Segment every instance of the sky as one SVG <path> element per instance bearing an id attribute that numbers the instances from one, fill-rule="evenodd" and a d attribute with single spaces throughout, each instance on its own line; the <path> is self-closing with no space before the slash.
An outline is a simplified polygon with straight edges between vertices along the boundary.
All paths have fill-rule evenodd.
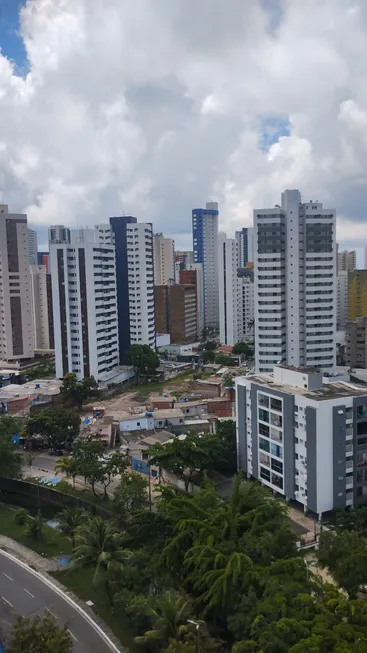
<path id="1" fill-rule="evenodd" d="M 359 248 L 367 241 L 367 8 L 366 0 L 161 0 L 0 0 L 0 196 L 11 212 L 27 212 L 29 224 L 38 229 L 40 246 L 45 245 L 48 224 L 61 223 L 80 228 L 108 221 L 109 215 L 132 215 L 153 223 L 155 231 L 174 237 L 177 248 L 191 248 L 191 210 L 210 200 L 219 201 L 221 229 L 231 236 L 235 230 L 252 224 L 252 210 L 280 203 L 280 193 L 287 188 L 299 188 L 305 201 L 317 199 L 337 211 L 337 237 L 344 247 Z"/>

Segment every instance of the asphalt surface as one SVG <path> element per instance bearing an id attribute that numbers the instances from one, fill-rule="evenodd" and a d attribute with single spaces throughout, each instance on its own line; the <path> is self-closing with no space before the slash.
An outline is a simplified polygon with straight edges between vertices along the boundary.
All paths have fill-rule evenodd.
<path id="1" fill-rule="evenodd" d="M 89 623 L 63 598 L 39 579 L 16 562 L 5 556 L 0 549 L 0 626 L 5 634 L 10 630 L 18 615 L 31 617 L 37 614 L 44 615 L 46 609 L 55 617 L 60 625 L 67 625 L 74 642 L 73 653 L 111 653 L 111 649 Z"/>

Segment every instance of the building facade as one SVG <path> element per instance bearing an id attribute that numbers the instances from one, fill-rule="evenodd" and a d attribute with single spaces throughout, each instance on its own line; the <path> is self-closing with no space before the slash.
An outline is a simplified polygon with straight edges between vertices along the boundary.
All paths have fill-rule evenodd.
<path id="1" fill-rule="evenodd" d="M 358 317 L 362 317 L 367 316 L 367 269 L 365 270 L 353 270 L 348 273 L 348 321 L 354 321 Z"/>
<path id="2" fill-rule="evenodd" d="M 322 374 L 316 370 L 303 369 L 299 370 L 286 366 L 274 366 L 274 375 L 262 374 L 236 378 L 236 414 L 238 469 L 244 470 L 248 477 L 258 479 L 261 483 L 290 500 L 295 500 L 322 518 L 323 513 L 340 507 L 353 507 L 367 502 L 367 388 L 340 382 L 323 383 Z"/>
<path id="3" fill-rule="evenodd" d="M 32 302 L 33 328 L 34 336 L 34 348 L 38 350 L 47 350 L 52 349 L 52 339 L 53 335 L 50 331 L 50 326 L 52 319 L 52 314 L 50 320 L 49 311 L 50 306 L 49 297 L 49 291 L 48 274 L 45 265 L 30 265 L 30 283 Z"/>
<path id="4" fill-rule="evenodd" d="M 28 244 L 29 264 L 32 265 L 37 265 L 38 261 L 38 243 L 37 232 L 28 228 Z"/>
<path id="5" fill-rule="evenodd" d="M 183 344 L 196 342 L 198 337 L 197 328 L 197 304 L 196 285 L 192 284 L 169 284 L 155 287 L 155 299 L 156 323 L 157 333 L 166 333 L 170 334 L 170 340 L 171 344 Z"/>
<path id="6" fill-rule="evenodd" d="M 351 271 L 356 269 L 356 251 L 343 250 L 337 253 L 337 272 L 346 271 Z"/>
<path id="7" fill-rule="evenodd" d="M 219 307 L 220 343 L 232 346 L 238 342 L 238 312 L 239 304 L 237 274 L 237 255 L 236 240 L 232 238 L 227 238 L 226 233 L 219 233 L 218 238 L 218 277 L 219 299 Z"/>
<path id="8" fill-rule="evenodd" d="M 98 382 L 105 382 L 114 377 L 119 361 L 115 249 L 113 245 L 100 243 L 98 232 L 92 229 L 72 230 L 70 244 L 50 244 L 50 265 L 52 280 L 56 374 L 59 379 L 69 372 L 75 373 L 79 379 L 94 376 Z"/>
<path id="9" fill-rule="evenodd" d="M 254 273 L 252 269 L 248 268 L 240 268 L 237 272 L 238 313 L 237 319 L 238 323 L 237 331 L 238 335 L 238 341 L 243 341 L 254 337 L 255 322 L 254 289 Z"/>
<path id="10" fill-rule="evenodd" d="M 178 283 L 182 284 L 195 285 L 197 301 L 197 333 L 199 338 L 202 336 L 204 327 L 204 299 L 203 276 L 203 267 L 201 263 L 188 263 L 185 270 L 180 270 L 179 273 Z"/>
<path id="11" fill-rule="evenodd" d="M 193 209 L 192 214 L 193 248 L 194 256 L 194 263 L 201 263 L 203 267 L 204 309 L 204 327 L 211 328 L 217 330 L 219 327 L 219 301 L 218 278 L 218 215 L 219 217 L 218 204 L 215 202 L 208 202 L 205 209 Z"/>
<path id="12" fill-rule="evenodd" d="M 256 250 L 255 273 L 255 317 L 256 369 L 261 372 L 271 371 L 275 364 L 284 363 L 298 367 L 314 367 L 331 370 L 335 365 L 336 295 L 336 263 L 335 210 L 326 209 L 318 202 L 302 203 L 299 190 L 287 190 L 282 195 L 281 205 L 270 209 L 255 209 L 254 216 Z"/>
<path id="13" fill-rule="evenodd" d="M 61 244 L 66 243 L 64 244 L 70 243 L 70 229 L 62 225 L 52 225 L 48 230 L 48 238 L 49 244 Z"/>
<path id="14" fill-rule="evenodd" d="M 342 271 L 338 272 L 337 279 L 337 330 L 344 330 L 348 319 L 348 273 L 347 269 Z"/>
<path id="15" fill-rule="evenodd" d="M 34 341 L 31 285 L 29 267 L 28 232 L 26 215 L 8 213 L 8 205 L 0 204 L 0 346 L 0 360 L 12 362 L 33 358 L 34 354 Z"/>
<path id="16" fill-rule="evenodd" d="M 358 317 L 353 321 L 347 321 L 346 325 L 345 342 L 345 364 L 352 368 L 361 368 L 366 369 L 367 365 L 367 316 L 363 317 Z"/>
<path id="17" fill-rule="evenodd" d="M 153 243 L 153 236 L 152 223 L 131 223 L 126 225 L 127 258 L 128 276 L 129 315 L 130 327 L 130 344 L 146 344 L 155 349 L 156 336 L 155 319 L 154 276 Z"/>
<path id="18" fill-rule="evenodd" d="M 154 235 L 154 276 L 156 285 L 165 285 L 170 282 L 174 282 L 175 278 L 174 255 L 174 240 L 170 238 L 165 238 L 162 233 Z"/>
<path id="19" fill-rule="evenodd" d="M 237 248 L 238 266 L 239 268 L 246 267 L 247 264 L 254 261 L 254 231 L 253 227 L 247 227 L 235 232 L 235 237 Z"/>

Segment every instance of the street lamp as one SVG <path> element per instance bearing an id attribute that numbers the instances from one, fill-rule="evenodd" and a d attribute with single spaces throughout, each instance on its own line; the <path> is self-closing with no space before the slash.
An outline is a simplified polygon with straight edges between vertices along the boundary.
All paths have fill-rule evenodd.
<path id="1" fill-rule="evenodd" d="M 200 653 L 200 624 L 194 620 L 188 619 L 187 622 L 195 626 L 196 631 L 197 635 L 197 653 Z"/>

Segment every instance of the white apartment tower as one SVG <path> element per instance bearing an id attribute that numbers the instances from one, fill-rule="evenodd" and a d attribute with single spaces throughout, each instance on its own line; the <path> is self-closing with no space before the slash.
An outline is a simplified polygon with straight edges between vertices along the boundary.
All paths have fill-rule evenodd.
<path id="1" fill-rule="evenodd" d="M 32 303 L 30 283 L 28 239 L 27 215 L 9 214 L 7 205 L 0 204 L 0 341 L 0 360 L 14 362 L 19 360 L 33 358 L 34 354 L 34 340 L 32 316 Z"/>
<path id="2" fill-rule="evenodd" d="M 29 264 L 31 265 L 37 265 L 38 243 L 37 232 L 28 228 L 28 242 Z"/>
<path id="3" fill-rule="evenodd" d="M 71 243 L 57 244 L 50 244 L 50 266 L 52 281 L 56 374 L 59 379 L 69 372 L 74 372 L 79 379 L 93 375 L 98 382 L 105 382 L 114 377 L 119 363 L 118 327 L 117 318 L 115 250 L 113 245 L 100 242 L 98 231 L 91 229 L 71 230 Z"/>
<path id="4" fill-rule="evenodd" d="M 237 287 L 238 305 L 237 314 L 238 328 L 237 326 L 238 341 L 243 341 L 254 336 L 254 273 L 252 269 L 243 268 L 238 271 L 237 282 Z"/>
<path id="5" fill-rule="evenodd" d="M 175 278 L 174 243 L 173 239 L 164 237 L 162 233 L 154 234 L 154 277 L 155 285 L 166 285 L 171 281 L 173 282 Z"/>
<path id="6" fill-rule="evenodd" d="M 153 240 L 153 232 L 151 223 L 136 223 L 126 224 L 127 258 L 129 298 L 130 336 L 130 344 L 146 344 L 155 349 L 155 314 L 154 281 Z"/>
<path id="7" fill-rule="evenodd" d="M 33 327 L 34 335 L 34 348 L 38 350 L 48 350 L 51 348 L 50 343 L 50 322 L 48 293 L 47 272 L 45 265 L 30 265 L 30 282 L 32 302 Z"/>
<path id="8" fill-rule="evenodd" d="M 66 243 L 64 244 L 70 243 L 71 238 L 70 233 L 70 229 L 62 225 L 52 225 L 48 230 L 48 236 L 49 244 L 61 244 Z"/>
<path id="9" fill-rule="evenodd" d="M 217 330 L 219 326 L 219 306 L 218 273 L 218 220 L 219 214 L 217 202 L 206 202 L 206 209 L 193 209 L 192 214 L 193 247 L 194 257 L 194 263 L 202 263 L 203 267 L 204 309 L 204 326 Z"/>
<path id="10" fill-rule="evenodd" d="M 336 263 L 335 210 L 326 209 L 318 202 L 302 203 L 299 190 L 287 190 L 282 195 L 281 205 L 270 209 L 254 209 L 254 218 L 256 253 L 255 264 L 255 319 L 256 369 L 261 372 L 270 372 L 277 363 L 284 363 L 297 367 L 313 367 L 327 370 L 335 367 L 336 289 Z"/>
<path id="11" fill-rule="evenodd" d="M 238 302 L 236 240 L 232 238 L 227 238 L 226 233 L 219 233 L 218 238 L 218 277 L 219 299 L 219 312 L 220 342 L 225 345 L 233 346 L 238 340 Z"/>
<path id="12" fill-rule="evenodd" d="M 345 250 L 341 251 L 337 251 L 337 272 L 346 271 L 351 271 L 356 269 L 356 251 L 354 250 L 351 251 Z"/>

